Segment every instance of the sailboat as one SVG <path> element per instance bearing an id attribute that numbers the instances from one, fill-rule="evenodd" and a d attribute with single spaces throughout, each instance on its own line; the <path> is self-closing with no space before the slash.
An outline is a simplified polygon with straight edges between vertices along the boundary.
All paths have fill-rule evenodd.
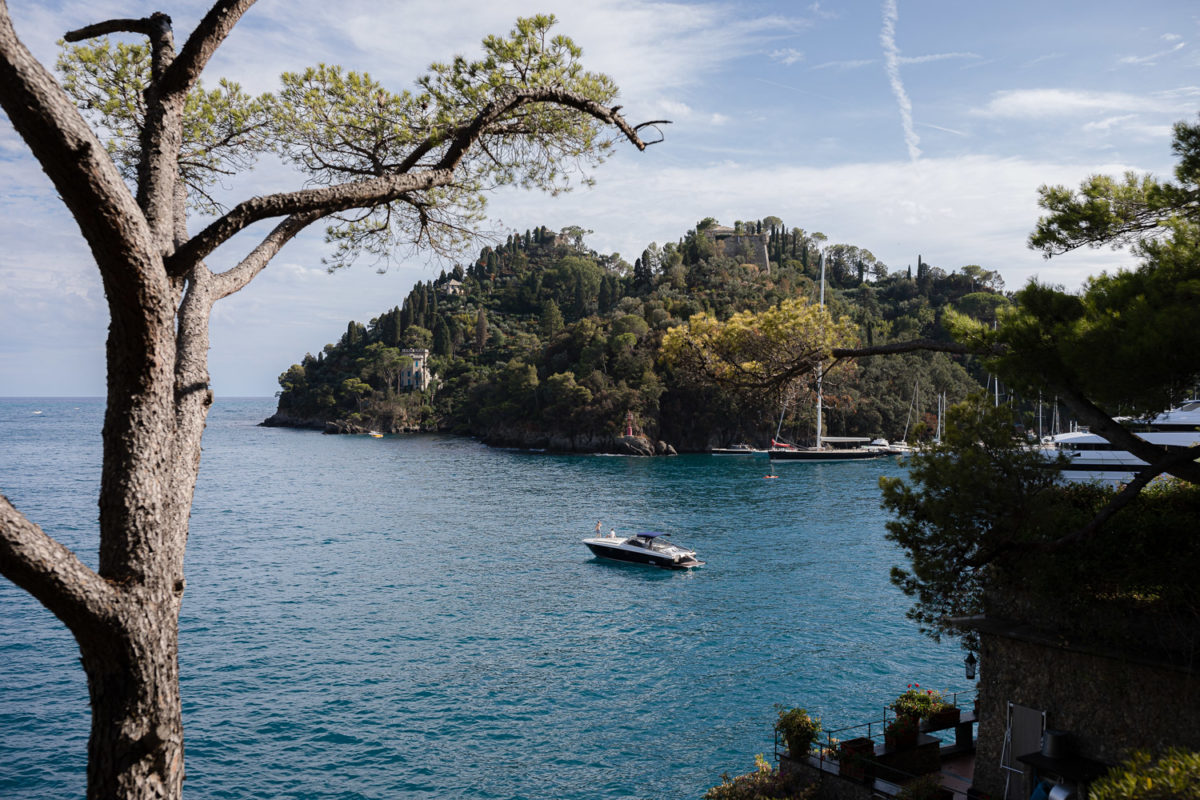
<path id="1" fill-rule="evenodd" d="M 816 393 L 816 426 L 815 447 L 801 447 L 773 439 L 767 456 L 774 461 L 832 462 L 865 460 L 879 458 L 889 454 L 889 447 L 886 440 L 873 440 L 869 437 L 836 437 L 823 435 L 823 395 L 822 391 L 823 369 L 819 364 L 817 368 Z M 825 277 L 825 262 L 823 252 L 820 259 L 821 272 L 820 309 L 824 309 Z"/>

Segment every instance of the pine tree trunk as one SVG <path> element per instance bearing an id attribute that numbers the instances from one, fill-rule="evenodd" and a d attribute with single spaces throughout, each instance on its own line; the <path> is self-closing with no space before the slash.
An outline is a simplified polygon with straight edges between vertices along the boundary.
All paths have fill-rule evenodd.
<path id="1" fill-rule="evenodd" d="M 119 798 L 123 800 L 180 799 L 184 774 L 183 727 L 178 682 L 178 598 L 147 592 L 130 604 L 131 612 L 122 615 L 128 629 L 113 633 L 112 641 L 96 646 L 81 646 L 83 666 L 87 675 L 92 714 L 92 723 L 88 749 L 88 798 Z"/>

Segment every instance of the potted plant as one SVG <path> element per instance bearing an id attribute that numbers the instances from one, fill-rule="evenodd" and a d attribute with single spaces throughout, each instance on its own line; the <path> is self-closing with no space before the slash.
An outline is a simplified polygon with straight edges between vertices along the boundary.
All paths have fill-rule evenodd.
<path id="1" fill-rule="evenodd" d="M 916 747 L 919 721 L 917 717 L 910 715 L 898 715 L 888 722 L 884 730 L 885 738 L 885 746 L 889 749 L 906 749 Z"/>
<path id="2" fill-rule="evenodd" d="M 787 744 L 788 751 L 791 758 L 796 759 L 802 758 L 809 753 L 821 730 L 821 723 L 819 719 L 812 717 L 803 708 L 786 708 L 782 706 L 777 706 L 778 718 L 775 724 L 775 730 L 781 734 Z"/>
<path id="3" fill-rule="evenodd" d="M 856 737 L 838 743 L 836 754 L 839 765 L 839 773 L 842 777 L 852 780 L 863 780 L 867 775 L 867 765 L 874 755 L 874 741 L 867 737 Z"/>
<path id="4" fill-rule="evenodd" d="M 942 694 L 935 690 L 922 690 L 919 684 L 910 684 L 905 692 L 900 695 L 888 707 L 896 713 L 897 717 L 906 716 L 912 717 L 917 720 L 928 719 L 935 707 L 943 704 Z"/>
<path id="5" fill-rule="evenodd" d="M 941 700 L 932 706 L 928 719 L 930 729 L 937 730 L 954 726 L 960 721 L 960 709 L 951 703 L 943 700 Z"/>

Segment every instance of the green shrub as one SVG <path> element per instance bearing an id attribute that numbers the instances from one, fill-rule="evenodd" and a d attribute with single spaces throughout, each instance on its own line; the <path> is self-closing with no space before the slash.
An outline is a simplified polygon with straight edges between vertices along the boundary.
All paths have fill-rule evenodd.
<path id="1" fill-rule="evenodd" d="M 821 722 L 819 718 L 811 717 L 804 708 L 787 708 L 777 704 L 778 719 L 775 724 L 775 729 L 785 738 L 791 758 L 800 758 L 807 754 L 816 740 L 821 730 Z"/>
<path id="2" fill-rule="evenodd" d="M 1090 800 L 1200 800 L 1200 753 L 1173 747 L 1156 759 L 1152 759 L 1149 753 L 1141 751 L 1134 753 L 1130 759 L 1115 767 L 1107 775 L 1091 784 L 1089 792 Z"/>
<path id="3" fill-rule="evenodd" d="M 709 789 L 703 796 L 703 800 L 811 800 L 815 791 L 815 786 L 805 786 L 797 773 L 783 774 L 773 769 L 760 753 L 755 757 L 756 771 L 731 778 L 726 774 L 721 775 L 722 783 Z"/>

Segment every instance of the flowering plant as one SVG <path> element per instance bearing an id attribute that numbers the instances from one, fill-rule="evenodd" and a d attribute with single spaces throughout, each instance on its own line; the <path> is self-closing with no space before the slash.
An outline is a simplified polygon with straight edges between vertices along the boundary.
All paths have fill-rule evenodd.
<path id="1" fill-rule="evenodd" d="M 917 728 L 917 718 L 909 715 L 898 715 L 887 723 L 885 727 L 885 735 L 902 736 L 916 732 Z"/>
<path id="2" fill-rule="evenodd" d="M 941 693 L 930 689 L 922 690 L 919 684 L 909 684 L 907 690 L 896 698 L 889 707 L 899 717 L 911 717 L 919 719 L 927 719 L 934 711 L 939 710 L 945 705 Z"/>

